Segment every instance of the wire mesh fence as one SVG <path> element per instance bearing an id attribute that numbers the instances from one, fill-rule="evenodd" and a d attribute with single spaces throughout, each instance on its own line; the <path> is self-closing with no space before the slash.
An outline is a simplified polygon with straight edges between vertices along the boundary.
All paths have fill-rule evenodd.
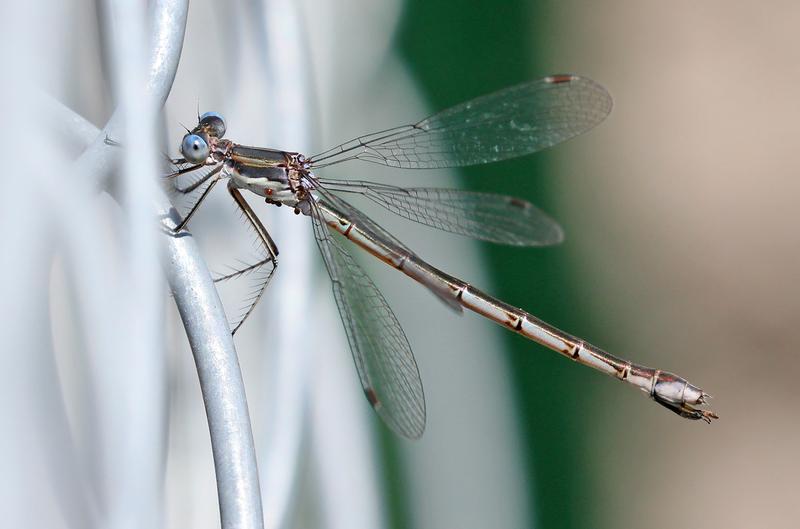
<path id="1" fill-rule="evenodd" d="M 325 31 L 307 32 L 309 6 L 281 0 L 228 5 L 194 4 L 187 27 L 188 2 L 163 0 L 53 6 L 33 1 L 3 20 L 3 57 L 15 79 L 1 87 L 4 114 L 15 127 L 2 129 L 3 145 L 14 145 L 13 174 L 7 173 L 0 227 L 4 359 L 8 367 L 0 393 L 6 401 L 2 493 L 4 518 L 11 526 L 120 527 L 165 526 L 288 527 L 314 520 L 327 527 L 381 527 L 389 523 L 380 446 L 361 396 L 329 290 L 318 271 L 309 227 L 285 215 L 266 213 L 270 228 L 281 235 L 281 269 L 292 272 L 272 284 L 264 307 L 237 337 L 238 354 L 205 257 L 193 235 L 174 236 L 164 229 L 177 219 L 159 184 L 163 152 L 173 152 L 180 124 L 199 106 L 221 111 L 256 143 L 304 150 L 339 131 L 324 118 L 343 115 L 333 98 L 372 75 L 385 59 L 374 52 L 391 16 L 374 28 L 367 54 L 347 67 L 347 81 L 330 69 L 335 55 L 355 40 L 339 39 L 333 22 L 349 13 L 326 14 L 326 6 L 314 6 L 316 19 L 329 18 Z M 483 504 L 519 502 L 518 472 L 507 470 L 513 466 L 513 433 L 497 446 L 502 455 L 477 456 L 467 450 L 453 451 L 451 440 L 470 430 L 514 431 L 510 417 L 492 415 L 493 406 L 509 409 L 501 390 L 478 410 L 493 426 L 477 421 L 434 429 L 418 449 L 401 451 L 409 487 L 426 484 L 424 471 L 437 456 L 454 471 L 471 473 L 484 456 L 492 462 L 496 496 L 477 490 L 472 509 L 484 514 Z M 217 218 L 220 203 L 197 220 L 196 231 L 209 234 L 212 252 L 242 236 Z M 503 383 L 499 359 L 474 363 L 477 379 L 464 378 L 462 391 Z M 438 488 L 429 494 L 444 494 L 439 506 L 412 503 L 412 515 L 419 520 L 447 520 L 441 505 L 462 508 Z M 447 378 L 446 357 L 428 361 L 429 377 Z M 525 509 L 519 505 L 505 514 L 511 526 L 524 525 Z M 473 344 L 488 343 L 486 334 L 473 329 L 458 338 Z M 456 392 L 445 383 L 440 401 L 449 406 Z M 426 328 L 428 319 L 421 315 L 411 327 Z M 484 526 L 480 516 L 472 516 L 471 526 Z M 403 286 L 392 289 L 396 298 L 405 295 Z M 433 337 L 429 349 L 442 347 Z M 25 182 L 13 192 L 11 182 Z"/>

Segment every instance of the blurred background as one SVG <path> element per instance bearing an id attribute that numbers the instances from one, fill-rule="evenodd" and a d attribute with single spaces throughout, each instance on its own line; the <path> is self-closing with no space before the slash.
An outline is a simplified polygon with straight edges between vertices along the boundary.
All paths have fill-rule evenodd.
<path id="1" fill-rule="evenodd" d="M 630 389 L 472 315 L 456 317 L 404 277 L 363 260 L 395 310 L 414 348 L 426 391 L 429 426 L 417 443 L 400 439 L 384 428 L 363 398 L 307 220 L 252 200 L 281 249 L 281 265 L 263 303 L 235 338 L 249 399 L 267 527 L 586 528 L 749 527 L 795 527 L 800 509 L 793 500 L 800 426 L 795 419 L 800 314 L 797 156 L 800 6 L 795 2 L 579 2 L 399 0 L 275 1 L 191 4 L 180 66 L 165 110 L 164 149 L 175 155 L 184 125 L 191 128 L 199 111 L 217 110 L 228 120 L 228 136 L 242 143 L 314 153 L 367 132 L 418 120 L 431 112 L 509 85 L 559 72 L 579 73 L 603 84 L 614 97 L 614 111 L 600 127 L 563 145 L 527 158 L 454 172 L 396 171 L 364 163 L 331 168 L 325 175 L 518 194 L 546 211 L 565 228 L 566 241 L 553 249 L 517 249 L 474 243 L 367 210 L 427 261 L 616 355 L 682 375 L 711 393 L 720 420 L 709 426 L 682 420 Z M 64 262 L 89 237 L 97 273 L 115 269 L 130 242 L 114 235 L 128 219 L 107 196 L 71 201 L 57 173 L 40 188 L 20 180 L 13 158 L 4 174 L 3 267 L 4 374 L 10 405 L 3 429 L 5 462 L 0 492 L 22 494 L 35 508 L 11 501 L 4 509 L 30 509 L 34 526 L 105 527 L 114 496 L 137 497 L 143 489 L 100 479 L 110 462 L 141 458 L 158 463 L 164 490 L 148 490 L 142 501 L 169 527 L 218 527 L 219 520 L 211 452 L 202 398 L 183 328 L 156 268 L 138 279 L 158 287 L 147 308 L 129 291 L 109 291 Z M 48 29 L 37 64 L 52 64 L 45 91 L 102 129 L 115 107 L 102 4 L 80 0 L 32 11 L 30 21 Z M 155 316 L 147 320 L 155 365 L 150 407 L 113 406 L 127 373 L 114 366 L 115 340 L 130 333 L 125 319 L 100 309 L 119 305 Z M 191 225 L 210 261 L 233 262 L 249 242 L 223 189 L 218 189 Z M 60 228 L 57 212 L 40 217 L 12 186 L 28 186 L 24 196 L 42 208 L 60 201 L 68 214 L 89 212 L 102 228 Z M 67 164 L 79 151 L 34 148 L 44 158 L 22 165 L 35 179 L 48 170 L 44 162 L 60 155 Z M 126 412 L 155 427 L 156 450 L 143 450 L 152 439 L 138 436 Z M 23 62 L 30 51 L 4 31 L 3 47 Z M 17 101 L 3 97 L 4 111 L 12 111 Z M 4 145 L 19 145 L 6 127 Z M 97 331 L 106 339 L 85 348 Z M 43 239 L 22 236 L 35 227 Z"/>

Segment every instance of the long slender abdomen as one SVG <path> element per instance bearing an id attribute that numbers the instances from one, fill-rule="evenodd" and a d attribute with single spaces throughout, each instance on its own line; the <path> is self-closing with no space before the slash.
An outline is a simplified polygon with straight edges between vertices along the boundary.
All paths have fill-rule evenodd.
<path id="1" fill-rule="evenodd" d="M 639 365 L 612 355 L 539 319 L 523 310 L 508 304 L 481 291 L 461 280 L 445 273 L 376 234 L 353 223 L 342 213 L 327 204 L 320 204 L 328 225 L 366 251 L 425 286 L 441 297 L 448 297 L 457 304 L 578 362 L 639 388 L 659 403 L 683 417 L 691 419 L 701 419 L 707 422 L 718 417 L 712 412 L 692 407 L 706 403 L 708 395 L 684 379 L 671 373 Z"/>

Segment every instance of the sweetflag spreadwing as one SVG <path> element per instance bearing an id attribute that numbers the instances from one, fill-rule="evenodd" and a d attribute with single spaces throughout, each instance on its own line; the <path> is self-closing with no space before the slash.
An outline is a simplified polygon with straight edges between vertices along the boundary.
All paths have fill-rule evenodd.
<path id="1" fill-rule="evenodd" d="M 389 427 L 408 438 L 421 437 L 426 421 L 425 401 L 419 371 L 406 335 L 383 295 L 346 249 L 345 239 L 421 284 L 456 311 L 470 310 L 565 356 L 641 389 L 658 403 L 685 418 L 710 422 L 718 416 L 702 408 L 710 396 L 678 375 L 618 358 L 519 309 L 507 304 L 430 265 L 375 222 L 344 199 L 343 195 L 360 195 L 402 217 L 438 229 L 496 243 L 527 247 L 557 244 L 564 236 L 558 224 L 527 201 L 505 195 L 428 187 L 401 187 L 373 182 L 331 179 L 316 175 L 315 170 L 336 164 L 359 160 L 405 169 L 461 167 L 489 163 L 526 155 L 557 144 L 595 127 L 611 112 L 612 98 L 601 85 L 582 76 L 560 74 L 510 87 L 446 109 L 418 122 L 363 136 L 308 158 L 300 153 L 240 145 L 224 137 L 227 128 L 221 115 L 211 112 L 199 116 L 198 125 L 184 136 L 171 178 L 178 193 L 186 195 L 203 190 L 175 230 L 182 230 L 217 182 L 226 179 L 228 191 L 257 236 L 263 258 L 217 278 L 218 282 L 262 270 L 268 272 L 231 330 L 235 333 L 259 302 L 277 265 L 278 247 L 240 191 L 249 190 L 273 205 L 289 207 L 312 220 L 314 236 L 333 286 L 333 292 L 366 398 Z M 191 178 L 188 184 L 177 183 L 184 177 Z"/>

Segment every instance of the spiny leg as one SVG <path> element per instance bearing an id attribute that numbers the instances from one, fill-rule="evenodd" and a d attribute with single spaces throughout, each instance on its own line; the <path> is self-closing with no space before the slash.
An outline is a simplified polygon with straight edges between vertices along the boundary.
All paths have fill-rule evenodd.
<path id="1" fill-rule="evenodd" d="M 175 184 L 172 188 L 173 192 L 174 191 L 181 194 L 187 194 L 191 193 L 208 181 L 208 179 L 216 175 L 220 169 L 218 168 L 211 171 L 194 182 L 190 184 L 185 187 L 179 187 Z M 196 168 L 188 168 L 191 170 L 196 170 Z M 185 171 L 187 173 L 191 171 Z"/>
<path id="2" fill-rule="evenodd" d="M 263 295 L 277 267 L 277 261 L 278 249 L 268 232 L 234 184 L 229 180 L 227 188 L 240 210 L 243 216 L 254 231 L 265 253 L 265 257 L 257 262 L 216 278 L 215 282 L 223 281 L 240 277 L 256 271 L 268 263 L 272 263 L 272 268 L 260 284 L 254 290 L 252 296 L 248 299 L 246 308 L 237 322 L 233 325 L 232 334 L 236 332 L 253 311 Z"/>
<path id="3" fill-rule="evenodd" d="M 209 178 L 213 178 L 207 188 L 203 192 L 180 223 L 173 229 L 173 232 L 178 232 L 184 228 L 205 198 L 206 198 L 219 179 L 218 175 L 223 166 L 220 165 L 200 180 L 200 183 L 207 181 Z"/>

